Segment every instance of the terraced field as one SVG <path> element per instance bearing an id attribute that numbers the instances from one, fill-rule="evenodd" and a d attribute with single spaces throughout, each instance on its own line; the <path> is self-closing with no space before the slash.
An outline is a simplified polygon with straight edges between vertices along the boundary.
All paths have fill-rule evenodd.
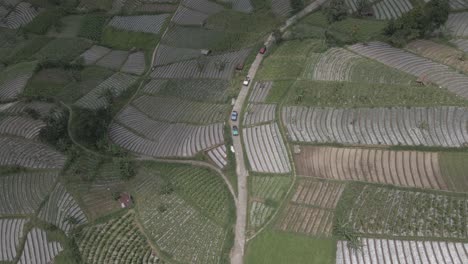
<path id="1" fill-rule="evenodd" d="M 272 87 L 273 83 L 272 81 L 268 81 L 264 82 L 256 82 L 253 87 L 249 97 L 249 102 L 254 103 L 264 103 Z"/>
<path id="2" fill-rule="evenodd" d="M 305 68 L 302 77 L 307 79 L 329 81 L 342 81 L 361 82 L 374 83 L 397 84 L 409 84 L 414 81 L 414 77 L 379 63 L 367 59 L 342 48 L 332 48 L 321 54 L 313 53 L 307 60 Z"/>
<path id="3" fill-rule="evenodd" d="M 39 8 L 35 7 L 31 4 L 27 2 L 22 2 L 16 5 L 14 3 L 14 7 L 0 22 L 0 27 L 4 27 L 12 29 L 17 29 L 27 24 L 33 20 L 40 12 Z"/>
<path id="4" fill-rule="evenodd" d="M 145 238 L 138 228 L 134 221 L 134 216 L 131 212 L 121 217 L 113 219 L 102 224 L 87 226 L 81 231 L 78 237 L 78 246 L 84 261 L 91 264 L 96 263 L 114 263 L 118 262 L 131 263 L 158 263 L 158 258 L 152 255 L 152 251 Z"/>
<path id="5" fill-rule="evenodd" d="M 172 122 L 182 122 L 200 124 L 209 124 L 224 121 L 226 114 L 228 111 L 228 105 L 222 104 L 209 103 L 192 101 L 181 99 L 174 97 L 160 97 L 143 95 L 139 97 L 132 102 L 132 105 L 151 118 L 157 120 Z M 157 104 L 158 108 L 153 107 Z"/>
<path id="6" fill-rule="evenodd" d="M 159 34 L 166 20 L 169 18 L 169 14 L 162 14 L 160 15 L 152 15 L 130 16 L 117 16 L 113 17 L 111 21 L 109 22 L 109 26 L 119 29 L 124 30 L 130 31 L 150 33 L 155 34 Z"/>
<path id="7" fill-rule="evenodd" d="M 468 36 L 468 13 L 464 12 L 462 13 L 457 13 L 449 14 L 448 20 L 447 21 L 445 25 L 450 31 L 453 36 L 458 37 L 464 37 Z"/>
<path id="8" fill-rule="evenodd" d="M 243 139 L 245 143 L 247 157 L 252 170 L 256 172 L 275 173 L 287 173 L 291 171 L 290 163 L 285 145 L 278 127 L 276 123 L 269 124 L 243 128 Z"/>
<path id="9" fill-rule="evenodd" d="M 426 40 L 415 40 L 408 44 L 406 48 L 413 52 L 430 59 L 439 62 L 457 69 L 465 73 L 468 73 L 468 62 L 464 61 L 464 52 L 446 45 L 440 44 L 432 41 Z"/>
<path id="10" fill-rule="evenodd" d="M 276 106 L 275 104 L 249 104 L 245 113 L 244 120 L 244 126 L 258 125 L 258 124 L 270 122 L 275 120 L 275 116 Z"/>
<path id="11" fill-rule="evenodd" d="M 47 125 L 41 120 L 36 120 L 28 117 L 18 116 L 7 116 L 5 117 L 0 117 L 0 134 L 6 135 L 17 136 L 22 137 L 28 139 L 36 139 L 41 129 Z"/>
<path id="12" fill-rule="evenodd" d="M 378 19 L 388 20 L 391 19 L 395 19 L 399 17 L 403 14 L 409 11 L 413 8 L 411 1 L 407 0 L 388 0 L 384 1 L 375 1 L 375 4 L 372 5 L 372 8 L 374 16 Z"/>
<path id="13" fill-rule="evenodd" d="M 39 218 L 49 223 L 53 224 L 68 234 L 71 230 L 73 228 L 81 224 L 85 224 L 87 220 L 86 216 L 74 198 L 70 195 L 62 184 L 58 183 L 50 194 L 47 202 L 41 209 L 39 214 Z"/>
<path id="14" fill-rule="evenodd" d="M 367 145 L 393 145 L 459 147 L 465 146 L 468 141 L 468 131 L 466 125 L 468 112 L 465 108 L 451 107 L 409 108 L 374 108 L 342 109 L 295 107 L 294 106 L 283 108 L 282 117 L 288 131 L 288 136 L 291 141 L 315 143 L 335 143 Z"/>
<path id="15" fill-rule="evenodd" d="M 454 10 L 461 10 L 468 9 L 468 1 L 464 0 L 449 0 L 449 4 L 451 9 Z"/>
<path id="16" fill-rule="evenodd" d="M 456 94 L 465 98 L 468 98 L 468 89 L 466 89 L 468 82 L 468 77 L 459 73 L 458 73 L 446 66 L 418 56 L 400 49 L 394 48 L 386 44 L 379 42 L 372 42 L 365 45 L 361 44 L 355 44 L 349 47 L 349 49 L 357 53 L 378 61 L 384 64 L 417 77 L 423 77 L 432 83 L 436 84 Z"/>
<path id="17" fill-rule="evenodd" d="M 117 97 L 137 82 L 137 78 L 131 75 L 117 72 L 93 89 L 88 93 L 78 100 L 75 105 L 79 107 L 93 109 L 97 109 L 102 108 L 108 105 L 108 102 L 104 95 L 106 91 L 110 91 L 113 97 Z"/>
<path id="18" fill-rule="evenodd" d="M 271 3 L 271 8 L 273 13 L 278 16 L 282 17 L 286 17 L 290 16 L 292 11 L 291 2 L 290 0 L 272 0 Z"/>
<path id="19" fill-rule="evenodd" d="M 151 74 L 151 77 L 156 78 L 199 78 L 222 79 L 230 79 L 235 69 L 238 64 L 243 64 L 250 50 L 248 49 L 245 49 L 237 51 L 203 57 L 198 57 L 198 59 L 193 59 L 156 67 Z"/>
<path id="20" fill-rule="evenodd" d="M 448 239 L 466 239 L 468 235 L 466 227 L 467 200 L 464 194 L 431 192 L 427 192 L 413 190 L 375 186 L 353 182 L 343 193 L 338 207 L 341 213 L 338 222 L 348 226 L 357 233 L 363 235 L 381 235 L 424 239 L 428 238 L 441 240 Z"/>
<path id="21" fill-rule="evenodd" d="M 83 59 L 85 65 L 93 65 L 93 64 L 110 69 L 117 71 L 120 70 L 123 72 L 132 74 L 139 75 L 143 74 L 146 68 L 145 53 L 140 51 L 132 52 L 117 50 L 113 50 L 106 47 L 101 46 L 97 45 L 92 46 L 78 57 Z"/>
<path id="22" fill-rule="evenodd" d="M 289 176 L 262 175 L 257 175 L 253 174 L 250 178 L 249 186 L 251 186 L 250 197 L 249 222 L 248 221 L 250 231 L 256 230 L 265 224 L 270 218 L 287 192 L 292 180 Z"/>
<path id="23" fill-rule="evenodd" d="M 468 262 L 468 244 L 464 243 L 450 242 L 424 241 L 412 241 L 364 238 L 362 241 L 363 245 L 361 250 L 357 251 L 349 250 L 347 241 L 337 241 L 337 253 L 336 264 L 358 263 L 436 263 L 453 263 L 459 264 Z"/>
<path id="24" fill-rule="evenodd" d="M 58 242 L 54 241 L 50 241 L 47 237 L 47 233 L 41 229 L 37 228 L 33 228 L 27 233 L 26 240 L 23 251 L 19 259 L 18 264 L 33 264 L 50 263 L 63 249 L 62 245 Z"/>
<path id="25" fill-rule="evenodd" d="M 0 186 L 1 190 L 0 195 L 0 215 L 9 215 L 32 214 L 36 211 L 52 189 L 55 181 L 58 177 L 58 172 L 25 172 L 23 173 L 19 173 L 4 175 L 0 178 Z"/>
<path id="26" fill-rule="evenodd" d="M 24 226 L 26 222 L 26 219 L 14 218 L 10 218 L 6 219 L 0 219 L 0 234 L 2 234 L 0 237 L 0 245 L 2 245 L 2 249 L 0 252 L 0 261 L 13 261 L 16 257 L 18 253 L 17 249 L 20 243 L 20 239 L 23 235 L 24 230 Z"/>
<path id="27" fill-rule="evenodd" d="M 178 62 L 194 59 L 201 56 L 202 54 L 200 49 L 185 48 L 179 47 L 174 47 L 162 44 L 160 44 L 157 49 L 154 60 L 154 65 L 157 66 L 165 65 L 173 63 Z"/>
<path id="28" fill-rule="evenodd" d="M 3 148 L 0 148 L 0 166 L 20 166 L 30 168 L 44 169 L 48 168 L 53 169 L 57 169 L 63 167 L 66 158 L 60 153 L 46 145 L 37 142 L 19 138 L 16 137 L 0 136 L 0 144 Z"/>
<path id="29" fill-rule="evenodd" d="M 213 161 L 215 165 L 221 169 L 223 169 L 227 164 L 228 163 L 227 158 L 226 147 L 225 145 L 221 145 L 221 146 L 216 147 L 209 150 L 207 152 L 208 157 Z"/>
<path id="30" fill-rule="evenodd" d="M 195 188 L 190 188 L 190 192 L 186 192 L 185 188 L 180 189 L 174 188 L 174 191 L 161 190 L 161 185 L 164 185 L 165 180 L 158 177 L 158 173 L 151 170 L 140 170 L 135 187 L 136 202 L 138 210 L 138 216 L 147 233 L 153 240 L 157 244 L 160 249 L 170 254 L 175 261 L 186 263 L 218 263 L 223 242 L 225 238 L 225 232 L 222 226 L 206 216 L 206 210 L 200 211 L 185 199 L 189 197 L 196 198 L 209 197 L 214 188 L 208 187 L 211 191 L 200 192 Z M 173 180 L 175 185 L 185 186 L 180 179 L 191 179 L 191 175 L 187 174 Z M 220 201 L 212 198 L 206 201 L 197 199 L 193 200 L 203 203 L 210 202 L 214 205 Z M 166 179 L 173 183 L 171 172 L 178 172 L 171 170 L 163 172 L 167 175 Z M 192 173 L 189 166 L 186 171 L 178 171 L 182 173 Z M 195 185 L 197 181 L 188 181 Z"/>
<path id="31" fill-rule="evenodd" d="M 327 237 L 331 236 L 334 216 L 334 210 L 343 191 L 344 187 L 343 183 L 306 179 L 299 180 L 293 195 L 289 203 L 281 213 L 281 217 L 276 221 L 276 228 L 285 231 L 320 237 Z"/>
<path id="32" fill-rule="evenodd" d="M 0 72 L 0 101 L 4 100 L 8 100 L 15 99 L 24 89 L 28 81 L 32 76 L 33 72 L 36 67 L 36 62 L 23 62 L 11 66 Z"/>
<path id="33" fill-rule="evenodd" d="M 164 80 L 152 79 L 143 89 L 143 93 L 152 95 L 173 96 L 184 99 L 198 101 L 225 103 L 227 101 L 230 84 L 228 80 L 210 79 L 179 79 Z"/>
<path id="34" fill-rule="evenodd" d="M 427 188 L 434 189 L 447 190 L 451 189 L 443 176 L 439 163 L 439 152 L 397 151 L 374 149 L 341 148 L 325 147 L 301 146 L 301 153 L 294 156 L 296 164 L 297 172 L 300 175 L 340 180 L 354 180 L 396 185 L 408 187 Z"/>

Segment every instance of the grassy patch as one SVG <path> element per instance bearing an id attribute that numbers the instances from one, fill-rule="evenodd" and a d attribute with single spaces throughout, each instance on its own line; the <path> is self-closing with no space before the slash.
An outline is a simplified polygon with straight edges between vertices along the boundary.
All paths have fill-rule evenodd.
<path id="1" fill-rule="evenodd" d="M 90 11 L 100 10 L 105 11 L 110 10 L 112 6 L 113 0 L 81 0 L 79 4 L 79 7 L 84 8 Z"/>
<path id="2" fill-rule="evenodd" d="M 254 14 L 247 14 L 230 10 L 225 10 L 208 18 L 205 27 L 209 29 L 215 29 L 224 32 L 224 38 L 212 42 L 212 50 L 228 50 L 237 49 L 254 44 L 267 34 L 272 31 L 275 27 L 279 25 L 280 21 L 276 18 L 266 9 L 259 10 L 256 10 Z"/>
<path id="3" fill-rule="evenodd" d="M 468 102 L 448 92 L 447 90 L 438 88 L 434 86 L 413 86 L 373 84 L 342 82 L 312 81 L 301 80 L 295 83 L 289 93 L 287 100 L 287 104 L 292 105 L 300 105 L 330 107 L 385 107 L 408 106 L 427 106 L 454 105 L 467 106 Z"/>
<path id="4" fill-rule="evenodd" d="M 31 33 L 40 34 L 44 34 L 53 26 L 59 28 L 61 23 L 60 20 L 65 14 L 65 10 L 58 8 L 53 8 L 49 9 L 46 9 L 46 11 L 42 12 L 37 16 L 28 24 L 24 28 L 24 30 Z"/>
<path id="5" fill-rule="evenodd" d="M 117 49 L 125 50 L 129 50 L 133 48 L 141 49 L 146 50 L 152 50 L 156 46 L 159 41 L 159 36 L 154 34 L 139 32 L 135 32 L 120 30 L 110 27 L 106 27 L 104 30 L 101 41 L 102 44 L 109 47 Z"/>
<path id="6" fill-rule="evenodd" d="M 78 57 L 78 56 L 92 45 L 90 41 L 74 38 L 61 38 L 59 39 L 55 39 L 50 42 L 39 51 L 34 57 L 42 61 L 46 61 L 61 62 L 66 63 L 71 61 Z"/>
<path id="7" fill-rule="evenodd" d="M 446 181 L 449 185 L 450 189 L 456 190 L 462 192 L 466 192 L 468 189 L 468 153 L 450 152 L 441 152 L 439 155 L 439 162 L 441 169 L 442 175 L 446 177 Z"/>
<path id="8" fill-rule="evenodd" d="M 46 45 L 52 39 L 44 36 L 35 36 L 19 43 L 7 53 L 3 57 L 0 52 L 0 61 L 9 64 L 13 64 L 24 61 L 30 61 L 34 54 Z"/>
<path id="9" fill-rule="evenodd" d="M 72 80 L 71 75 L 69 72 L 60 68 L 52 68 L 48 69 L 44 69 L 35 74 L 30 80 L 23 93 L 23 95 L 27 96 L 36 97 L 53 97 L 61 92 L 64 86 L 68 84 Z"/>
<path id="10" fill-rule="evenodd" d="M 50 28 L 47 34 L 49 36 L 65 38 L 70 38 L 75 37 L 77 36 L 84 17 L 79 15 L 72 15 L 64 17 L 60 20 L 59 26 L 54 27 Z"/>
<path id="11" fill-rule="evenodd" d="M 107 20 L 107 16 L 103 14 L 89 14 L 85 15 L 82 21 L 79 29 L 78 36 L 85 38 L 87 38 L 94 41 L 100 41 L 102 35 L 103 29 Z"/>
<path id="12" fill-rule="evenodd" d="M 271 56 L 263 61 L 262 66 L 258 72 L 255 78 L 262 79 L 271 80 L 294 79 L 300 76 L 304 67 L 305 62 L 307 58 L 296 56 L 297 57 L 287 56 Z"/>
<path id="13" fill-rule="evenodd" d="M 292 264 L 316 263 L 325 264 L 330 264 L 335 263 L 335 255 L 336 241 L 329 239 L 316 239 L 303 236 L 277 232 L 267 230 L 261 234 L 248 244 L 248 247 L 246 255 L 246 264 L 281 264 L 285 263 Z"/>
<path id="14" fill-rule="evenodd" d="M 3 82 L 4 82 L 15 78 L 22 75 L 31 73 L 35 70 L 37 66 L 37 62 L 35 61 L 33 62 L 24 62 L 13 65 L 5 69 L 1 72 L 0 73 L 0 87 Z"/>
<path id="15" fill-rule="evenodd" d="M 287 93 L 294 82 L 294 80 L 276 80 L 278 81 L 274 81 L 272 87 L 267 96 L 266 101 L 268 103 L 278 103 L 282 101 Z"/>

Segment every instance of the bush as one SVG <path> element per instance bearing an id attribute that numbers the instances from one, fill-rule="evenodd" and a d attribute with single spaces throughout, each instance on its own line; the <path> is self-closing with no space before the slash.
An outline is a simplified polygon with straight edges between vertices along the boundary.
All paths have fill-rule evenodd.
<path id="1" fill-rule="evenodd" d="M 110 108 L 102 108 L 97 110 L 93 110 L 82 108 L 77 108 L 75 112 L 76 116 L 74 122 L 74 128 L 73 132 L 77 139 L 84 143 L 97 148 L 99 142 L 106 139 L 107 129 L 109 125 L 112 118 Z"/>
<path id="2" fill-rule="evenodd" d="M 77 36 L 85 38 L 95 41 L 100 41 L 102 36 L 103 29 L 107 20 L 107 16 L 102 14 L 89 14 L 84 17 L 84 18 L 80 26 L 79 32 Z"/>
<path id="3" fill-rule="evenodd" d="M 399 47 L 404 45 L 409 41 L 418 38 L 426 37 L 445 23 L 448 18 L 449 10 L 450 8 L 447 0 L 432 0 L 421 7 L 417 7 L 409 12 L 404 14 L 396 20 L 391 20 L 385 28 L 383 32 L 387 37 L 387 39 L 391 44 Z"/>
<path id="4" fill-rule="evenodd" d="M 304 8 L 304 1 L 302 0 L 291 0 L 291 5 L 292 9 L 291 11 L 292 15 L 296 14 L 297 13 Z"/>
<path id="5" fill-rule="evenodd" d="M 55 26 L 60 27 L 61 19 L 65 14 L 64 9 L 60 8 L 52 8 L 40 13 L 28 24 L 24 27 L 24 31 L 36 34 L 45 34 L 51 26 Z"/>
<path id="6" fill-rule="evenodd" d="M 346 4 L 345 4 L 344 0 L 332 0 L 329 5 L 325 10 L 328 22 L 331 23 L 338 21 L 344 20 L 347 16 L 348 15 L 347 8 Z"/>

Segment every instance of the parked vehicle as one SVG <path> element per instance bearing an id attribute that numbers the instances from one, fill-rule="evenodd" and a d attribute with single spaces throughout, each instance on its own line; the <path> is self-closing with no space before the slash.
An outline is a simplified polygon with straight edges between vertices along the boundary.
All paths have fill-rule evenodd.
<path id="1" fill-rule="evenodd" d="M 260 49 L 259 53 L 261 54 L 265 54 L 266 50 L 267 50 L 266 46 L 264 46 Z"/>
<path id="2" fill-rule="evenodd" d="M 231 114 L 231 120 L 233 121 L 237 121 L 238 117 L 238 112 L 237 111 L 233 111 Z"/>
<path id="3" fill-rule="evenodd" d="M 250 77 L 247 76 L 245 80 L 243 81 L 243 85 L 246 86 L 248 86 L 250 82 Z"/>
<path id="4" fill-rule="evenodd" d="M 236 70 L 238 71 L 243 70 L 244 66 L 244 64 L 242 63 L 240 63 L 236 65 Z"/>
<path id="5" fill-rule="evenodd" d="M 239 135 L 239 131 L 237 126 L 233 126 L 232 129 L 233 136 L 238 136 Z"/>

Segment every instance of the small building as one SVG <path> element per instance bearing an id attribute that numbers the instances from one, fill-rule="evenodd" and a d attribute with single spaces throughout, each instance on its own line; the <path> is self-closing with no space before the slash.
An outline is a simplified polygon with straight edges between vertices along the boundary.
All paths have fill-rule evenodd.
<path id="1" fill-rule="evenodd" d="M 131 195 L 129 193 L 125 192 L 123 193 L 121 193 L 119 198 L 119 202 L 121 206 L 121 208 L 129 208 L 133 206 L 133 199 Z"/>

